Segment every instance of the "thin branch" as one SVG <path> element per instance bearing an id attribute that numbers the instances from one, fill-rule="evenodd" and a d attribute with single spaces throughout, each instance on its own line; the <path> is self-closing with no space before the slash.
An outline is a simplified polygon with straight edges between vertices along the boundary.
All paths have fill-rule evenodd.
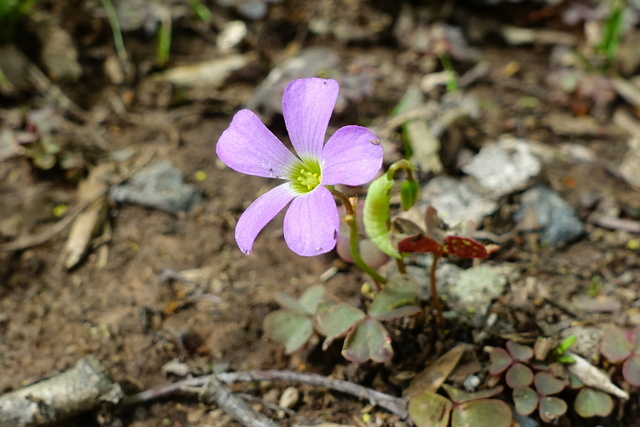
<path id="1" fill-rule="evenodd" d="M 200 392 L 200 400 L 206 404 L 216 403 L 219 408 L 239 422 L 248 427 L 279 427 L 280 425 L 272 421 L 264 415 L 251 409 L 242 399 L 238 397 L 222 386 L 219 380 L 214 376 L 209 376 L 206 382 L 203 386 Z"/>
<path id="2" fill-rule="evenodd" d="M 218 379 L 223 383 L 262 381 L 286 381 L 302 383 L 327 388 L 336 391 L 346 393 L 361 399 L 367 400 L 372 404 L 385 409 L 392 413 L 397 415 L 404 419 L 409 415 L 406 408 L 407 403 L 404 399 L 396 397 L 365 387 L 346 381 L 335 379 L 330 379 L 322 375 L 301 373 L 291 371 L 287 371 L 265 370 L 267 371 L 252 371 L 233 373 L 222 373 L 217 375 Z"/>
<path id="3" fill-rule="evenodd" d="M 436 277 L 436 271 L 437 265 L 441 255 L 434 253 L 431 267 L 430 272 L 430 280 L 431 286 L 432 302 L 435 309 L 437 313 L 437 322 L 440 329 L 442 332 L 444 329 L 445 323 L 439 298 L 437 290 Z"/>
<path id="4" fill-rule="evenodd" d="M 407 401 L 402 398 L 396 397 L 346 381 L 328 378 L 320 375 L 285 371 L 268 370 L 264 371 L 230 372 L 213 375 L 222 383 L 249 382 L 260 381 L 285 381 L 310 385 L 325 388 L 357 397 L 386 410 L 404 419 L 408 418 Z M 127 397 L 121 402 L 125 406 L 131 406 L 159 399 L 182 392 L 187 388 L 203 386 L 211 376 L 203 376 L 188 379 L 168 385 L 144 391 L 135 395 Z"/>
<path id="5" fill-rule="evenodd" d="M 288 417 L 297 419 L 301 423 L 310 425 L 311 421 L 305 417 L 290 409 L 282 407 L 277 404 L 267 402 L 257 397 L 250 394 L 244 393 L 237 393 L 237 396 L 248 402 L 253 402 L 258 403 L 264 407 L 276 413 L 281 412 L 287 415 Z"/>

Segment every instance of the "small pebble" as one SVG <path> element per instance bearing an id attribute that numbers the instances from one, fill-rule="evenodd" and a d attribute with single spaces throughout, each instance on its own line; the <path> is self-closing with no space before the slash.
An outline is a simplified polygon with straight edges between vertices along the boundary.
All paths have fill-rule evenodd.
<path id="1" fill-rule="evenodd" d="M 273 388 L 268 391 L 263 395 L 262 400 L 268 403 L 276 404 L 278 402 L 279 398 L 279 392 L 277 389 Z"/>
<path id="2" fill-rule="evenodd" d="M 287 387 L 282 394 L 279 401 L 279 406 L 285 409 L 290 409 L 298 403 L 299 399 L 299 390 L 294 387 Z"/>
<path id="3" fill-rule="evenodd" d="M 478 387 L 481 383 L 481 379 L 478 376 L 474 375 L 470 375 L 465 378 L 465 379 L 463 383 L 463 387 L 469 392 L 474 392 Z"/>
<path id="4" fill-rule="evenodd" d="M 190 371 L 190 369 L 188 365 L 182 362 L 181 363 L 178 359 L 174 359 L 162 366 L 162 370 L 165 375 L 173 375 L 179 377 L 184 377 L 188 375 Z"/>

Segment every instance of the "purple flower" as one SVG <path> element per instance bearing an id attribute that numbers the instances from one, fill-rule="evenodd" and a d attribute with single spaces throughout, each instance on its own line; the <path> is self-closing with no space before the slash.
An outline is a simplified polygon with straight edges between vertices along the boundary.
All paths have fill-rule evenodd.
<path id="1" fill-rule="evenodd" d="M 282 105 L 285 124 L 297 155 L 293 154 L 260 120 L 254 113 L 248 110 L 241 110 L 234 117 L 228 129 L 223 132 L 216 146 L 216 153 L 227 166 L 239 172 L 256 176 L 281 179 L 286 181 L 255 200 L 240 217 L 236 227 L 235 236 L 239 247 L 245 254 L 250 254 L 257 235 L 284 207 L 291 203 L 284 219 L 284 238 L 290 249 L 301 256 L 313 256 L 328 252 L 336 246 L 340 221 L 336 205 L 330 190 L 332 185 L 341 184 L 355 186 L 365 184 L 374 178 L 382 163 L 382 148 L 374 134 L 366 128 L 359 126 L 346 126 L 339 129 L 323 144 L 327 126 L 337 98 L 339 87 L 337 81 L 314 78 L 293 80 L 284 90 Z"/>

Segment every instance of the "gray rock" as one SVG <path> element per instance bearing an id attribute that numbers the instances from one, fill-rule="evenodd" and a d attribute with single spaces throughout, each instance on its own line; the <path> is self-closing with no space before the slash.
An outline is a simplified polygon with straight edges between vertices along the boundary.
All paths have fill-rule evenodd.
<path id="1" fill-rule="evenodd" d="M 521 200 L 522 206 L 520 211 L 516 215 L 516 220 L 521 223 L 529 220 L 532 216 L 541 228 L 540 244 L 544 245 L 559 246 L 570 242 L 578 238 L 584 233 L 584 229 L 583 225 L 572 210 L 571 206 L 566 203 L 557 192 L 543 185 L 539 184 L 523 193 Z"/>
<path id="2" fill-rule="evenodd" d="M 449 303 L 450 307 L 460 314 L 466 313 L 471 319 L 473 325 L 479 327 L 484 323 L 484 319 L 490 305 L 495 298 L 502 294 L 507 283 L 507 278 L 504 273 L 497 268 L 487 265 L 480 265 L 460 272 L 457 280 L 449 285 L 447 292 L 450 298 Z"/>
<path id="3" fill-rule="evenodd" d="M 460 181 L 450 177 L 445 176 L 441 176 L 432 179 L 423 187 L 421 199 L 424 205 L 430 204 L 438 210 L 439 217 L 452 226 L 462 223 L 468 219 L 476 223 L 480 223 L 483 218 L 496 210 L 497 206 L 496 201 L 483 195 L 481 190 L 474 188 L 471 183 Z"/>
<path id="4" fill-rule="evenodd" d="M 464 172 L 474 177 L 483 188 L 490 192 L 493 197 L 498 198 L 524 188 L 540 173 L 542 167 L 541 160 L 530 151 L 529 144 L 524 140 L 511 138 L 502 140 L 495 144 L 487 145 L 462 168 Z"/>
<path id="5" fill-rule="evenodd" d="M 439 295 L 448 305 L 450 312 L 446 313 L 446 317 L 457 317 L 468 318 L 475 327 L 482 327 L 488 310 L 493 300 L 503 293 L 508 282 L 517 276 L 517 272 L 508 265 L 500 266 L 493 266 L 486 264 L 473 267 L 466 270 L 443 260 L 439 264 L 436 271 L 437 285 Z M 418 298 L 427 300 L 431 296 L 429 276 L 428 272 L 431 264 L 431 255 L 425 255 L 422 261 L 426 264 L 426 268 L 419 268 L 411 266 L 407 267 L 408 273 L 415 277 L 418 284 Z"/>
<path id="6" fill-rule="evenodd" d="M 142 170 L 123 184 L 112 188 L 109 194 L 111 198 L 117 202 L 144 206 L 175 215 L 181 212 L 187 212 L 200 203 L 201 195 L 193 185 L 185 183 L 183 173 L 169 161 L 163 160 Z"/>

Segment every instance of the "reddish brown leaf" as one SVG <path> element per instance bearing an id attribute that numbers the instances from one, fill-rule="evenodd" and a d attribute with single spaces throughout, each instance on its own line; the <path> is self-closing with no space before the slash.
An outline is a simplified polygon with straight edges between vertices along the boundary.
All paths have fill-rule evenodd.
<path id="1" fill-rule="evenodd" d="M 448 236 L 444 238 L 442 248 L 443 253 L 453 254 L 463 258 L 486 258 L 488 255 L 486 248 L 480 243 L 472 239 L 458 236 Z"/>
<path id="2" fill-rule="evenodd" d="M 410 253 L 415 252 L 430 252 L 439 254 L 442 253 L 442 245 L 435 240 L 429 237 L 422 235 L 416 235 L 401 240 L 398 244 L 398 250 L 401 252 L 406 252 Z"/>

